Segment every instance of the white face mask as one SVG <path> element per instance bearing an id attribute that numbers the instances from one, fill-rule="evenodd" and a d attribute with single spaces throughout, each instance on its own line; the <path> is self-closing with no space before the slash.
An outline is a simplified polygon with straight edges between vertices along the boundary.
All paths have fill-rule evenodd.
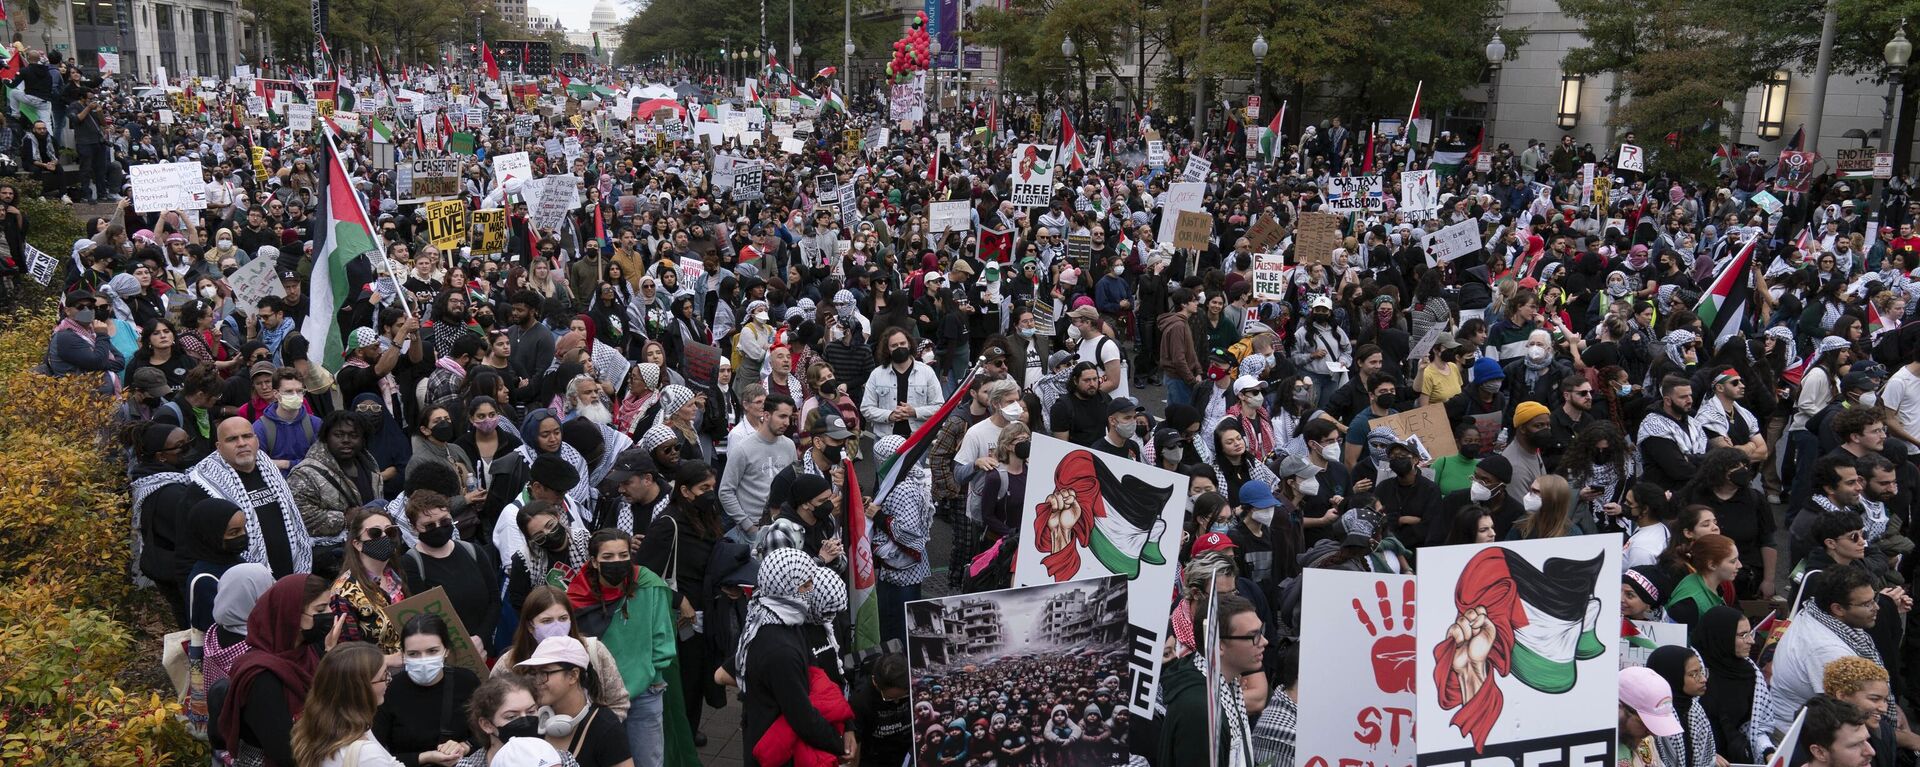
<path id="1" fill-rule="evenodd" d="M 1263 527 L 1271 526 L 1274 515 L 1274 509 L 1270 508 L 1254 510 L 1251 515 L 1254 522 Z"/>
<path id="2" fill-rule="evenodd" d="M 1544 361 L 1548 356 L 1547 351 L 1544 347 L 1538 346 L 1529 346 L 1527 350 L 1527 355 L 1528 359 L 1534 362 Z"/>
<path id="3" fill-rule="evenodd" d="M 1340 456 L 1340 447 L 1338 443 L 1331 442 L 1322 446 L 1319 451 L 1319 455 L 1326 461 L 1331 462 L 1339 460 Z"/>
<path id="4" fill-rule="evenodd" d="M 769 322 L 769 315 L 765 312 L 757 312 L 753 315 L 753 319 L 757 322 L 764 324 Z"/>
<path id="5" fill-rule="evenodd" d="M 1082 339 L 1083 335 L 1080 329 L 1077 325 L 1070 325 L 1068 328 L 1068 336 L 1070 340 L 1078 341 L 1078 340 Z"/>
<path id="6" fill-rule="evenodd" d="M 422 685 L 432 684 L 440 678 L 446 661 L 446 656 L 441 655 L 432 657 L 416 658 L 408 658 L 404 660 L 405 670 L 411 680 L 417 684 Z"/>
<path id="7" fill-rule="evenodd" d="M 1299 486 L 1299 490 L 1303 497 L 1309 497 L 1316 496 L 1320 490 L 1320 481 L 1316 475 L 1300 481 Z"/>
<path id="8" fill-rule="evenodd" d="M 1542 506 L 1542 497 L 1536 492 L 1529 492 L 1523 498 L 1522 504 L 1524 510 L 1528 513 L 1535 513 L 1539 511 Z"/>
<path id="9" fill-rule="evenodd" d="M 221 239 L 217 241 L 217 248 L 224 250 L 232 248 L 234 242 L 230 239 Z"/>
<path id="10" fill-rule="evenodd" d="M 1494 494 L 1493 490 L 1486 487 L 1476 481 L 1470 484 L 1470 498 L 1477 503 L 1483 503 L 1488 501 L 1493 498 Z"/>
<path id="11" fill-rule="evenodd" d="M 1116 265 L 1112 267 L 1111 272 L 1114 276 L 1122 276 L 1126 268 L 1122 265 Z"/>
<path id="12" fill-rule="evenodd" d="M 1010 421 L 1018 421 L 1024 416 L 1024 408 L 1020 403 L 1014 402 L 1003 407 L 1000 411 L 1004 418 Z"/>
<path id="13" fill-rule="evenodd" d="M 278 397 L 279 404 L 286 409 L 296 409 L 301 407 L 305 402 L 303 394 L 283 394 Z"/>
<path id="14" fill-rule="evenodd" d="M 218 297 L 218 291 L 217 287 L 209 285 L 210 286 L 203 286 L 199 291 L 200 296 L 207 301 L 215 301 Z"/>

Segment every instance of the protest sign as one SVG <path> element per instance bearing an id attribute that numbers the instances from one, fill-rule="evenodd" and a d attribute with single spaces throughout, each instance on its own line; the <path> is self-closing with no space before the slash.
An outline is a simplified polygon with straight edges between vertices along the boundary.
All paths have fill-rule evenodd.
<path id="1" fill-rule="evenodd" d="M 967 200 L 954 200 L 952 201 L 937 201 L 929 203 L 928 230 L 930 234 L 938 234 L 950 231 L 965 231 L 971 229 L 971 211 Z"/>
<path id="2" fill-rule="evenodd" d="M 170 210 L 202 210 L 206 208 L 206 189 L 202 177 L 202 164 L 196 161 L 138 164 L 130 166 L 130 180 L 135 209 L 139 213 L 160 212 Z"/>
<path id="3" fill-rule="evenodd" d="M 567 215 L 573 209 L 578 207 L 577 202 L 576 178 L 570 174 L 547 176 L 541 179 L 541 189 L 538 200 L 532 211 L 533 224 L 538 229 L 545 229 L 557 232 L 561 229 Z"/>
<path id="4" fill-rule="evenodd" d="M 315 112 L 313 105 L 298 103 L 288 105 L 287 116 L 289 129 L 295 131 L 311 131 Z"/>
<path id="5" fill-rule="evenodd" d="M 1759 207 L 1769 215 L 1777 213 L 1782 209 L 1783 203 L 1764 189 L 1755 193 L 1749 198 L 1752 203 Z"/>
<path id="6" fill-rule="evenodd" d="M 1430 217 L 1437 208 L 1438 200 L 1437 173 L 1431 170 L 1403 171 L 1401 178 L 1401 197 L 1399 203 L 1400 210 L 1407 216 Z"/>
<path id="7" fill-rule="evenodd" d="M 1157 242 L 1173 242 L 1178 223 L 1180 211 L 1200 211 L 1204 200 L 1206 185 L 1200 182 L 1177 182 L 1170 185 L 1163 197 L 1164 207 L 1155 237 Z"/>
<path id="8" fill-rule="evenodd" d="M 1463 766 L 1467 764 L 1584 764 L 1605 761 L 1612 752 L 1618 704 L 1618 630 L 1621 536 L 1608 534 L 1423 548 L 1418 582 L 1416 625 L 1418 756 L 1419 767 Z"/>
<path id="9" fill-rule="evenodd" d="M 1173 243 L 1178 248 L 1201 250 L 1207 247 L 1212 232 L 1213 218 L 1204 212 L 1190 211 L 1179 211 Z"/>
<path id="10" fill-rule="evenodd" d="M 721 353 L 718 347 L 687 340 L 684 344 L 683 360 L 685 372 L 688 382 L 697 392 L 712 388 L 717 380 L 717 371 Z M 698 265 L 698 261 L 693 262 Z"/>
<path id="11" fill-rule="evenodd" d="M 1327 179 L 1327 210 L 1340 213 L 1383 210 L 1384 204 L 1382 179 L 1378 176 L 1335 176 Z"/>
<path id="12" fill-rule="evenodd" d="M 1645 160 L 1644 153 L 1641 147 L 1635 145 L 1623 143 L 1620 147 L 1617 158 L 1616 166 L 1621 170 L 1639 172 L 1645 172 Z"/>
<path id="13" fill-rule="evenodd" d="M 1055 336 L 1058 318 L 1057 305 L 1050 299 L 1035 297 L 1029 301 L 1029 307 L 1035 318 L 1035 334 L 1050 337 Z"/>
<path id="14" fill-rule="evenodd" d="M 1603 175 L 1595 178 L 1589 203 L 1595 210 L 1603 212 L 1609 210 L 1613 190 L 1611 177 Z"/>
<path id="15" fill-rule="evenodd" d="M 1479 229 L 1480 223 L 1477 219 L 1469 219 L 1443 228 L 1437 231 L 1424 235 L 1425 245 L 1430 256 L 1437 261 L 1446 262 L 1481 249 L 1483 246 Z"/>
<path id="16" fill-rule="evenodd" d="M 1093 247 L 1092 237 L 1088 234 L 1069 234 L 1064 239 L 1064 255 L 1068 262 L 1078 267 L 1084 268 L 1088 265 Z"/>
<path id="17" fill-rule="evenodd" d="M 783 153 L 791 155 L 796 155 L 801 154 L 804 150 L 804 144 L 800 139 L 788 137 L 780 139 L 780 148 Z"/>
<path id="18" fill-rule="evenodd" d="M 1330 263 L 1332 251 L 1342 246 L 1343 238 L 1339 228 L 1343 217 L 1321 212 L 1311 211 L 1301 213 L 1296 226 L 1294 244 L 1294 260 L 1297 265 L 1320 264 Z"/>
<path id="19" fill-rule="evenodd" d="M 449 250 L 459 247 L 464 238 L 465 230 L 464 224 L 465 202 L 461 200 L 428 202 L 424 207 L 425 217 L 429 239 L 433 246 L 442 250 Z"/>
<path id="20" fill-rule="evenodd" d="M 333 112 L 332 119 L 341 132 L 349 134 L 359 134 L 361 127 L 359 113 L 341 110 Z"/>
<path id="21" fill-rule="evenodd" d="M 725 192 L 731 191 L 734 185 L 737 169 L 749 162 L 737 156 L 726 154 L 716 154 L 713 158 L 710 184 L 716 191 Z"/>
<path id="22" fill-rule="evenodd" d="M 1049 205 L 1054 191 L 1054 179 L 1056 147 L 1050 145 L 1032 144 L 1022 144 L 1012 156 L 1012 202 L 1018 207 L 1045 207 Z"/>
<path id="23" fill-rule="evenodd" d="M 1211 167 L 1211 162 L 1196 154 L 1188 156 L 1187 162 L 1179 180 L 1187 182 L 1204 182 Z"/>
<path id="24" fill-rule="evenodd" d="M 1836 172 L 1843 174 L 1856 174 L 1864 177 L 1872 172 L 1875 151 L 1868 146 L 1858 148 L 1841 148 L 1837 150 L 1835 158 Z"/>
<path id="25" fill-rule="evenodd" d="M 1168 596 L 1174 590 L 1181 532 L 1184 528 L 1186 477 L 1173 472 L 1088 449 L 1038 433 L 1032 439 L 1023 518 L 1018 529 L 1030 532 L 1020 537 L 1015 559 L 1014 586 L 1030 586 L 1120 575 L 1126 578 L 1127 625 L 1123 645 L 1127 660 L 1117 697 L 1138 716 L 1150 716 L 1155 703 L 1167 617 Z"/>
<path id="26" fill-rule="evenodd" d="M 275 259 L 252 259 L 226 278 L 227 285 L 233 291 L 235 306 L 249 316 L 255 314 L 259 300 L 269 296 L 285 297 L 286 293 L 280 280 Z"/>
<path id="27" fill-rule="evenodd" d="M 420 615 L 433 615 L 444 621 L 453 640 L 447 647 L 450 664 L 469 669 L 483 679 L 490 673 L 485 660 L 468 639 L 471 635 L 442 587 L 436 586 L 428 591 L 385 607 L 388 619 L 396 625 L 404 625 L 413 618 Z"/>
<path id="28" fill-rule="evenodd" d="M 24 244 L 25 252 L 27 256 L 27 272 L 33 280 L 43 286 L 49 286 L 53 278 L 58 262 L 55 258 L 39 250 L 30 244 Z"/>
<path id="29" fill-rule="evenodd" d="M 504 251 L 505 243 L 507 218 L 505 209 L 499 208 L 473 210 L 472 221 L 474 242 L 473 251 L 478 254 L 496 254 Z"/>
<path id="30" fill-rule="evenodd" d="M 1277 301 L 1284 300 L 1288 270 L 1282 260 L 1276 257 L 1264 256 L 1256 260 L 1252 276 L 1253 290 L 1257 298 L 1263 301 Z"/>
<path id="31" fill-rule="evenodd" d="M 837 174 L 831 173 L 819 173 L 814 176 L 816 197 L 823 200 L 835 196 L 838 185 Z"/>
<path id="32" fill-rule="evenodd" d="M 1300 664 L 1298 682 L 1299 698 L 1312 704 L 1299 707 L 1296 765 L 1409 765 L 1414 763 L 1415 654 L 1415 577 L 1406 575 L 1309 568 L 1302 574 L 1300 655 L 1314 661 Z"/>
<path id="33" fill-rule="evenodd" d="M 1620 652 L 1620 668 L 1646 665 L 1646 661 L 1653 651 L 1663 646 L 1687 646 L 1688 627 L 1683 624 L 1633 620 L 1625 623 L 1633 629 L 1630 634 L 1623 626 L 1623 634 L 1619 642 Z"/>
<path id="34" fill-rule="evenodd" d="M 1408 360 L 1423 360 L 1431 353 L 1432 349 L 1438 342 L 1439 336 L 1446 330 L 1442 324 L 1434 323 L 1429 329 L 1410 349 L 1407 355 Z"/>
<path id="35" fill-rule="evenodd" d="M 492 156 L 492 163 L 495 176 L 502 189 L 509 189 L 509 184 L 516 188 L 533 178 L 530 157 L 525 151 Z"/>
<path id="36" fill-rule="evenodd" d="M 895 84 L 891 86 L 889 104 L 889 119 L 894 122 L 908 121 L 919 122 L 925 118 L 926 73 L 922 71 L 915 74 L 905 82 Z"/>
<path id="37" fill-rule="evenodd" d="M 838 187 L 836 191 L 838 196 L 837 203 L 838 213 L 842 226 L 851 232 L 857 231 L 862 219 L 858 210 L 854 183 L 850 182 Z"/>
<path id="38" fill-rule="evenodd" d="M 1167 161 L 1167 152 L 1164 141 L 1159 139 L 1152 139 L 1147 142 L 1147 161 L 1150 168 L 1157 169 L 1165 169 Z"/>
<path id="39" fill-rule="evenodd" d="M 1405 442 L 1417 437 L 1424 452 L 1423 458 L 1434 459 L 1458 454 L 1450 423 L 1443 402 L 1384 417 L 1374 417 L 1369 422 L 1370 428 L 1389 428 Z"/>
<path id="40" fill-rule="evenodd" d="M 1807 191 L 1816 175 L 1815 170 L 1819 157 L 1818 153 L 1803 151 L 1782 151 L 1779 160 L 1778 171 L 1775 182 L 1776 187 L 1785 191 L 1798 192 Z"/>
<path id="41" fill-rule="evenodd" d="M 1000 700 L 1003 695 L 1042 714 L 1063 703 L 1077 709 L 1079 700 L 1095 690 L 1117 701 L 1127 690 L 1110 686 L 1127 675 L 1130 644 L 1126 621 L 1132 596 L 1123 576 L 1111 576 L 1058 584 L 1046 584 L 914 601 L 906 603 L 912 705 L 929 713 L 910 722 L 914 753 L 931 754 L 944 739 L 946 723 L 974 716 L 972 701 Z M 1071 744 L 1074 758 L 1062 758 L 1056 764 L 1082 766 L 1126 764 L 1125 739 L 1090 740 Z M 1038 727 L 1030 740 L 1018 735 L 1027 751 L 1044 747 Z M 1161 595 L 1159 610 L 1165 623 L 1166 595 Z"/>
<path id="42" fill-rule="evenodd" d="M 415 160 L 412 164 L 412 179 L 411 192 L 413 200 L 421 200 L 451 198 L 460 196 L 460 181 L 461 159 L 456 156 Z"/>
<path id="43" fill-rule="evenodd" d="M 1245 234 L 1255 251 L 1264 251 L 1269 250 L 1284 240 L 1285 236 L 1285 231 L 1277 222 L 1275 218 L 1267 216 L 1261 216 Z"/>
<path id="44" fill-rule="evenodd" d="M 245 100 L 246 110 L 249 115 L 260 116 L 264 116 L 267 111 L 267 102 L 263 97 L 257 96 L 248 96 Z"/>
<path id="45" fill-rule="evenodd" d="M 764 179 L 765 167 L 756 161 L 739 166 L 735 171 L 731 198 L 736 201 L 757 201 L 764 198 Z"/>

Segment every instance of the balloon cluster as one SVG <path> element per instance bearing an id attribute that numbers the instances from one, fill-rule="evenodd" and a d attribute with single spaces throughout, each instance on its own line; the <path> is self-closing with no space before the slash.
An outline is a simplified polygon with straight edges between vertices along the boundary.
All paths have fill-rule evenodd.
<path id="1" fill-rule="evenodd" d="M 886 72 L 897 82 L 904 82 L 916 72 L 928 69 L 931 64 L 930 51 L 930 38 L 926 30 L 927 15 L 920 11 L 910 23 L 910 28 L 903 38 L 893 43 L 892 56 L 886 67 Z"/>

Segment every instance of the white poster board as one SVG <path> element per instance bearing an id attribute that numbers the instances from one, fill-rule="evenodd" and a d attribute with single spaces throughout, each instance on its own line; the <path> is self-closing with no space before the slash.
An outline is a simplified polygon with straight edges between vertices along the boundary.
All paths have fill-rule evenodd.
<path id="1" fill-rule="evenodd" d="M 1358 211 L 1378 211 L 1384 208 L 1383 182 L 1380 176 L 1374 175 L 1336 176 L 1327 179 L 1327 211 L 1343 214 Z"/>
<path id="2" fill-rule="evenodd" d="M 54 276 L 58 263 L 57 259 L 39 250 L 29 243 L 24 245 L 27 261 L 27 272 L 34 281 L 43 286 L 49 286 Z"/>
<path id="3" fill-rule="evenodd" d="M 1159 139 L 1155 139 L 1147 141 L 1147 159 L 1149 167 L 1156 169 L 1162 169 L 1166 167 L 1167 159 L 1167 153 L 1165 142 Z"/>
<path id="4" fill-rule="evenodd" d="M 1414 709 L 1416 700 L 1415 577 L 1408 575 L 1309 568 L 1302 573 L 1300 657 L 1312 661 L 1300 663 L 1298 682 L 1300 700 L 1296 758 L 1298 765 L 1412 765 L 1415 757 Z"/>
<path id="5" fill-rule="evenodd" d="M 971 216 L 968 200 L 954 200 L 952 201 L 936 201 L 929 204 L 928 230 L 930 234 L 939 234 L 950 231 L 964 231 L 971 228 Z"/>
<path id="6" fill-rule="evenodd" d="M 1265 301 L 1279 301 L 1285 298 L 1286 284 L 1289 270 L 1280 257 L 1263 254 L 1257 258 L 1252 275 L 1253 291 L 1258 299 Z"/>
<path id="7" fill-rule="evenodd" d="M 533 222 L 535 228 L 559 231 L 564 223 L 566 215 L 579 204 L 575 177 L 570 174 L 545 176 L 541 181 L 541 191 L 536 205 L 531 206 Z"/>
<path id="8" fill-rule="evenodd" d="M 1464 767 L 1469 764 L 1603 764 L 1611 759 L 1617 710 L 1621 535 L 1603 534 L 1528 541 L 1423 548 L 1417 595 L 1421 608 L 1416 618 L 1419 767 Z"/>
<path id="9" fill-rule="evenodd" d="M 1173 242 L 1180 211 L 1201 211 L 1205 193 L 1205 184 L 1200 182 L 1177 182 L 1170 185 L 1164 196 L 1164 206 L 1156 236 L 1156 242 L 1169 243 Z"/>
<path id="10" fill-rule="evenodd" d="M 235 306 L 250 316 L 254 314 L 259 301 L 268 296 L 284 297 L 286 293 L 276 269 L 275 259 L 252 259 L 226 278 L 229 287 L 233 290 Z"/>
<path id="11" fill-rule="evenodd" d="M 1050 204 L 1054 189 L 1055 163 L 1057 147 L 1043 144 L 1022 144 L 1011 157 L 1012 203 L 1019 207 L 1045 207 Z"/>
<path id="12" fill-rule="evenodd" d="M 1169 603 L 1175 588 L 1181 533 L 1185 520 L 1186 477 L 1173 472 L 1088 449 L 1044 435 L 1033 436 L 1029 477 L 1022 505 L 1024 510 L 1015 567 L 1014 586 L 1019 587 L 1122 575 L 1128 579 L 1127 671 L 1120 683 L 1121 699 L 1137 716 L 1150 716 L 1154 707 Z"/>
<path id="13" fill-rule="evenodd" d="M 207 207 L 205 185 L 202 179 L 202 164 L 194 161 L 139 164 L 130 166 L 130 180 L 135 209 L 138 213 L 161 212 L 171 210 L 202 210 Z"/>
<path id="14" fill-rule="evenodd" d="M 1413 170 L 1403 172 L 1401 176 L 1401 196 L 1398 204 L 1403 214 L 1423 218 L 1432 216 L 1438 205 L 1437 173 L 1432 170 Z"/>
<path id="15" fill-rule="evenodd" d="M 1195 154 L 1189 156 L 1180 180 L 1186 182 L 1204 182 L 1211 167 L 1211 162 Z"/>
<path id="16" fill-rule="evenodd" d="M 1480 224 L 1479 219 L 1470 219 L 1443 228 L 1435 232 L 1424 235 L 1425 245 L 1430 256 L 1437 262 L 1446 262 L 1481 249 L 1483 245 L 1479 228 Z"/>
<path id="17" fill-rule="evenodd" d="M 507 189 L 510 184 L 522 184 L 533 179 L 530 157 L 526 151 L 497 155 L 491 158 L 496 181 L 502 189 Z"/>
<path id="18" fill-rule="evenodd" d="M 1622 170 L 1638 172 L 1644 172 L 1645 166 L 1644 152 L 1641 147 L 1635 145 L 1623 143 L 1620 147 L 1616 164 Z"/>
<path id="19" fill-rule="evenodd" d="M 313 105 L 301 103 L 291 103 L 287 109 L 287 116 L 289 129 L 295 131 L 311 131 L 315 113 Z"/>

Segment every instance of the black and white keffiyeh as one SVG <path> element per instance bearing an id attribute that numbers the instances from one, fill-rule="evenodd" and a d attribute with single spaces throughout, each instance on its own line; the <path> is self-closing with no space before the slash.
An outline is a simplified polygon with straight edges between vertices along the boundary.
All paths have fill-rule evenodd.
<path id="1" fill-rule="evenodd" d="M 1238 678 L 1228 678 L 1223 673 L 1222 680 L 1216 690 L 1216 706 L 1224 717 L 1230 741 L 1227 764 L 1221 767 L 1253 767 L 1252 741 L 1241 683 Z M 1208 674 L 1208 660 L 1202 655 L 1196 652 L 1192 657 L 1192 663 L 1204 675 Z"/>
<path id="2" fill-rule="evenodd" d="M 1799 610 L 1795 617 L 1807 619 L 1822 626 L 1846 644 L 1853 653 L 1866 658 L 1881 666 L 1885 666 L 1870 635 L 1864 630 L 1844 624 L 1823 610 L 1817 609 Z"/>
<path id="3" fill-rule="evenodd" d="M 798 626 L 806 623 L 813 609 L 809 598 L 799 590 L 805 584 L 815 579 L 816 566 L 811 555 L 797 549 L 770 550 L 763 558 L 755 591 L 748 607 L 748 612 L 736 653 L 736 679 L 743 694 L 747 692 L 748 649 L 762 627 L 771 624 Z"/>
<path id="4" fill-rule="evenodd" d="M 144 546 L 143 535 L 143 504 L 147 497 L 160 488 L 172 484 L 191 481 L 187 474 L 177 472 L 156 472 L 131 481 L 131 513 L 132 547 L 131 565 L 134 583 L 143 588 L 155 585 L 139 569 Z"/>
<path id="5" fill-rule="evenodd" d="M 1649 412 L 1642 421 L 1636 436 L 1636 443 L 1642 443 L 1651 438 L 1663 438 L 1671 440 L 1684 454 L 1697 456 L 1706 453 L 1708 446 L 1708 440 L 1698 418 L 1688 418 L 1684 424 L 1677 421 L 1665 412 Z"/>
<path id="6" fill-rule="evenodd" d="M 268 564 L 266 546 L 252 498 L 235 469 L 216 451 L 195 465 L 189 472 L 190 479 L 209 494 L 232 502 L 246 514 L 249 545 L 242 558 L 245 562 Z M 312 550 L 315 543 L 338 543 L 344 536 L 315 539 L 310 536 L 299 514 L 298 507 L 285 480 L 273 466 L 271 459 L 265 452 L 256 451 L 256 470 L 281 507 L 281 517 L 291 552 L 294 572 L 312 573 Z"/>

